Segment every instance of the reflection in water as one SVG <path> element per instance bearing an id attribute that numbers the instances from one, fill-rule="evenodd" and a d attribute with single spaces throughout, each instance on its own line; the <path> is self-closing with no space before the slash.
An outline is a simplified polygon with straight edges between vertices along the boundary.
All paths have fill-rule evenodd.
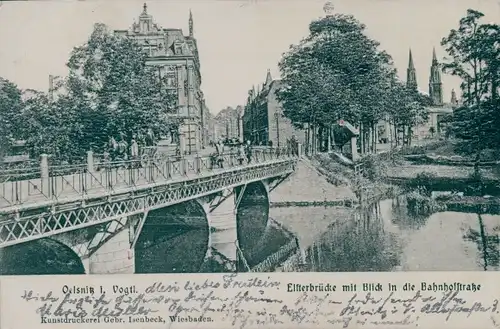
<path id="1" fill-rule="evenodd" d="M 85 274 L 85 270 L 81 261 L 77 255 L 66 245 L 50 238 L 44 238 L 37 240 L 28 242 L 4 248 L 0 248 L 0 275 L 33 275 L 56 274 Z"/>
<path id="2" fill-rule="evenodd" d="M 151 212 L 148 217 L 136 246 L 136 273 L 176 273 L 217 272 L 221 269 L 213 264 L 204 263 L 208 247 L 209 228 L 205 214 L 195 201 L 181 204 Z M 268 200 L 262 186 L 256 184 L 248 186 L 237 211 L 237 225 L 238 243 L 247 265 L 251 268 L 265 260 L 271 254 L 290 241 L 290 237 L 288 233 L 268 220 L 269 212 Z M 242 267 L 242 272 L 249 269 Z"/>
<path id="3" fill-rule="evenodd" d="M 477 214 L 479 230 L 473 229 L 472 227 L 468 229 L 464 236 L 464 239 L 474 242 L 477 246 L 480 256 L 481 254 L 482 265 L 484 270 L 488 270 L 490 268 L 498 268 L 500 263 L 500 250 L 499 246 L 500 242 L 499 236 L 500 230 L 500 225 L 496 226 L 491 230 L 492 234 L 488 234 L 485 228 L 483 217 L 481 214 Z"/>
<path id="4" fill-rule="evenodd" d="M 367 209 L 355 211 L 348 220 L 337 220 L 342 216 L 331 215 L 332 209 L 324 208 L 324 212 L 330 214 L 330 225 L 317 233 L 313 242 L 308 245 L 303 245 L 307 271 L 385 271 L 440 270 L 499 270 L 499 248 L 500 215 L 481 215 L 457 212 L 440 212 L 427 217 L 415 217 L 408 214 L 404 205 L 399 200 L 385 200 Z M 294 223 L 298 220 L 315 221 L 308 213 L 308 208 L 298 208 L 284 216 L 274 218 L 287 226 L 287 222 Z M 299 238 L 301 233 L 297 231 Z"/>
<path id="5" fill-rule="evenodd" d="M 379 205 L 374 206 L 376 207 L 359 211 L 353 215 L 350 221 L 344 222 L 338 225 L 333 225 L 312 244 L 306 251 L 306 261 L 309 266 L 309 271 L 322 271 L 326 272 L 341 271 L 389 271 L 399 264 L 399 251 L 398 242 L 394 234 L 385 231 Z"/>
<path id="6" fill-rule="evenodd" d="M 135 253 L 135 263 L 136 273 L 194 273 L 199 272 L 207 252 L 209 231 L 206 217 L 200 205 L 193 201 L 180 204 L 150 212 L 137 243 Z"/>
<path id="7" fill-rule="evenodd" d="M 246 261 L 251 268 L 265 260 L 269 256 L 277 251 L 292 238 L 282 229 L 273 224 L 271 220 L 268 221 L 268 209 L 267 205 L 251 204 L 247 204 L 241 208 L 239 221 L 244 223 L 239 230 L 239 239 L 241 248 Z M 260 225 L 251 227 L 254 222 L 260 223 Z M 262 226 L 265 217 L 266 226 Z"/>

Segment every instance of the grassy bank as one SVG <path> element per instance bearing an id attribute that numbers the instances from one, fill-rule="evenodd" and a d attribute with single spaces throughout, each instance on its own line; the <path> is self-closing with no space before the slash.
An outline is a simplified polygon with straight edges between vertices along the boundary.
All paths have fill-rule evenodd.
<path id="1" fill-rule="evenodd" d="M 348 186 L 355 194 L 359 203 L 363 203 L 375 201 L 386 197 L 390 197 L 394 192 L 394 187 L 385 183 L 382 179 L 386 166 L 388 165 L 386 161 L 375 156 L 366 156 L 362 159 L 363 173 L 361 174 L 357 173 L 352 166 L 343 165 L 336 160 L 333 154 L 319 154 L 312 157 L 311 161 L 321 175 L 325 177 L 327 181 L 336 186 Z"/>

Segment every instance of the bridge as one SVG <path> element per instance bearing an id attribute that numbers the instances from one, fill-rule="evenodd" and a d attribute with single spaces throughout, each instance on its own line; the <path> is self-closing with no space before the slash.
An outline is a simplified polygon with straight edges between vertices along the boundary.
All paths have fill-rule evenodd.
<path id="1" fill-rule="evenodd" d="M 135 254 L 142 232 L 152 223 L 150 230 L 156 231 L 154 223 L 173 226 L 205 227 L 207 246 L 203 263 L 215 264 L 224 271 L 236 271 L 241 259 L 241 223 L 237 223 L 238 208 L 243 198 L 256 198 L 269 203 L 269 194 L 294 171 L 299 155 L 277 148 L 255 148 L 249 164 L 231 153 L 223 154 L 223 167 L 218 166 L 212 157 L 195 156 L 182 158 L 169 157 L 146 161 L 102 162 L 89 151 L 86 163 L 68 165 L 52 165 L 50 158 L 43 154 L 37 167 L 0 171 L 0 262 L 6 259 L 12 263 L 17 256 L 8 254 L 18 249 L 38 249 L 40 240 L 62 248 L 82 263 L 76 265 L 88 274 L 135 273 Z M 26 270 L 31 274 L 44 274 L 33 270 Z"/>

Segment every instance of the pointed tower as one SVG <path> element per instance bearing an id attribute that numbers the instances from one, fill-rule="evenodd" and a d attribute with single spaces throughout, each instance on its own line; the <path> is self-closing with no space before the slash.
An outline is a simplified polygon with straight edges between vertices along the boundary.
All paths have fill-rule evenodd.
<path id="1" fill-rule="evenodd" d="M 429 87 L 429 95 L 434 105 L 439 106 L 443 105 L 442 83 L 441 78 L 440 66 L 437 59 L 435 48 L 433 48 L 433 52 L 432 63 L 430 70 Z"/>
<path id="2" fill-rule="evenodd" d="M 139 17 L 137 24 L 134 24 L 136 32 L 145 33 L 147 33 L 151 32 L 154 28 L 153 20 L 152 16 L 148 13 L 147 9 L 147 5 L 145 2 L 143 5 L 143 10 Z"/>
<path id="3" fill-rule="evenodd" d="M 268 69 L 267 72 L 265 83 L 265 85 L 263 85 L 267 88 L 270 87 L 271 83 L 272 83 L 272 79 L 270 71 L 270 69 Z"/>
<path id="4" fill-rule="evenodd" d="M 191 10 L 189 12 L 189 36 L 192 37 L 193 37 L 194 32 L 193 29 L 193 18 Z"/>
<path id="5" fill-rule="evenodd" d="M 409 51 L 409 61 L 407 71 L 407 78 L 406 82 L 407 88 L 414 90 L 417 90 L 418 88 L 416 76 L 416 72 L 413 61 L 411 49 Z"/>

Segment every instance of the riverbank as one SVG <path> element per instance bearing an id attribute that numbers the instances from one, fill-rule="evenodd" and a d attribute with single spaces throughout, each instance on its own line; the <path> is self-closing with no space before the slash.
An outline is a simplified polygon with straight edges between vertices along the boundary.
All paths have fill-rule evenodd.
<path id="1" fill-rule="evenodd" d="M 351 208 L 357 206 L 358 202 L 356 200 L 348 199 L 343 200 L 323 201 L 292 201 L 274 202 L 270 202 L 270 208 L 289 207 L 346 207 Z"/>
<path id="2" fill-rule="evenodd" d="M 461 197 L 455 196 L 454 197 L 443 199 L 445 198 L 437 198 L 437 201 L 445 205 L 448 211 L 456 211 L 472 213 L 491 214 L 500 214 L 500 198 L 498 197 L 465 196 Z"/>
<path id="3" fill-rule="evenodd" d="M 310 159 L 305 158 L 298 161 L 295 172 L 292 174 L 280 184 L 270 194 L 270 204 L 276 206 L 280 206 L 294 205 L 298 206 L 329 205 L 335 205 L 352 202 L 353 204 L 357 199 L 356 195 L 352 189 L 348 184 L 332 184 L 325 175 L 318 171 L 317 167 L 312 163 Z"/>

